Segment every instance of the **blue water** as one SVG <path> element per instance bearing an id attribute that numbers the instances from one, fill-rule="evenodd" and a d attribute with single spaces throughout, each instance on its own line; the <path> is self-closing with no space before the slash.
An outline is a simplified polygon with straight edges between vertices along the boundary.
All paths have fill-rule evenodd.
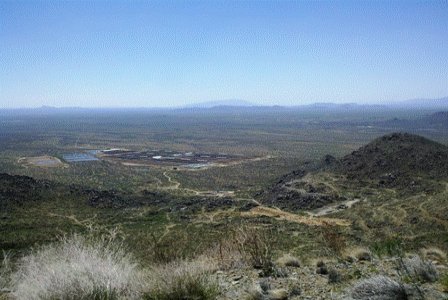
<path id="1" fill-rule="evenodd" d="M 64 154 L 63 156 L 63 159 L 68 162 L 79 162 L 92 161 L 96 161 L 99 159 L 94 156 L 94 155 L 86 153 L 72 153 L 68 154 Z"/>

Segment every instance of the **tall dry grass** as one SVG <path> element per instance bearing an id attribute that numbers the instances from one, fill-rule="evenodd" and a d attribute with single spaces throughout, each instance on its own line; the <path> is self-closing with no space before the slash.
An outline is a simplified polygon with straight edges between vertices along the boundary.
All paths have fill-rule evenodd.
<path id="1" fill-rule="evenodd" d="M 208 300 L 216 299 L 219 293 L 219 287 L 217 279 L 214 274 L 218 267 L 215 259 L 205 256 L 201 256 L 193 260 L 187 260 L 173 261 L 169 263 L 152 267 L 150 273 L 151 273 L 149 285 L 151 286 L 150 291 L 145 295 L 145 299 L 152 300 L 181 300 L 185 299 Z"/>
<path id="2" fill-rule="evenodd" d="M 146 287 L 146 280 L 144 274 L 122 244 L 109 237 L 103 236 L 99 238 L 90 239 L 79 235 L 73 235 L 68 237 L 64 237 L 58 242 L 35 249 L 28 255 L 21 258 L 18 262 L 16 270 L 11 277 L 12 296 L 17 300 L 60 299 L 132 299 L 139 298 L 142 292 Z"/>

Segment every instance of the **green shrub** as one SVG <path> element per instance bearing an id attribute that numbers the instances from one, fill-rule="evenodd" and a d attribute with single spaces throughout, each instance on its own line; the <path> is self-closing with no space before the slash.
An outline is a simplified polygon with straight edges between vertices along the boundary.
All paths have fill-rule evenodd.
<path id="1" fill-rule="evenodd" d="M 342 280 L 342 276 L 340 272 L 338 270 L 331 268 L 328 272 L 328 282 L 331 283 L 340 283 Z"/>
<path id="2" fill-rule="evenodd" d="M 371 245 L 371 251 L 379 257 L 388 256 L 402 256 L 403 254 L 403 245 L 401 239 L 397 238 L 389 238 L 384 240 L 375 242 Z"/>
<path id="3" fill-rule="evenodd" d="M 441 284 L 444 292 L 448 292 L 448 273 L 441 276 L 440 281 Z"/>

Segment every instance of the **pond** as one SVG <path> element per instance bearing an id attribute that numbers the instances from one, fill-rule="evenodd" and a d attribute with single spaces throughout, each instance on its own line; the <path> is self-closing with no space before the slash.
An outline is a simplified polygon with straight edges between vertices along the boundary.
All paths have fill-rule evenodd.
<path id="1" fill-rule="evenodd" d="M 98 158 L 93 155 L 95 154 L 87 153 L 68 153 L 70 154 L 65 154 L 63 155 L 63 159 L 68 162 L 78 162 L 95 161 L 99 160 Z"/>
<path id="2" fill-rule="evenodd" d="M 37 159 L 32 161 L 33 164 L 37 166 L 58 166 L 62 163 L 61 162 L 55 159 L 45 158 L 41 158 L 43 159 Z"/>

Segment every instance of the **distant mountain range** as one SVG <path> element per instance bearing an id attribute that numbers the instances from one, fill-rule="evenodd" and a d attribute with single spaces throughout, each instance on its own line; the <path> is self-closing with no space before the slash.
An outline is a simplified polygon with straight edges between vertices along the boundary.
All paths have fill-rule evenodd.
<path id="1" fill-rule="evenodd" d="M 414 99 L 397 102 L 395 102 L 388 106 L 403 106 L 413 108 L 447 108 L 448 106 L 448 97 L 442 97 L 444 98 L 430 99 Z"/>
<path id="2" fill-rule="evenodd" d="M 342 103 L 323 102 L 288 106 L 276 105 L 263 105 L 240 99 L 229 99 L 212 101 L 195 103 L 179 107 L 141 107 L 115 108 L 111 107 L 107 108 L 62 107 L 43 106 L 36 108 L 0 109 L 0 112 L 19 112 L 32 113 L 36 112 L 41 113 L 69 112 L 90 111 L 157 111 L 193 111 L 197 109 L 204 109 L 218 111 L 240 111 L 259 110 L 263 111 L 267 110 L 274 111 L 279 110 L 279 111 L 295 109 L 300 110 L 347 110 L 370 109 L 427 109 L 448 110 L 448 97 L 433 99 L 415 99 L 376 104 Z"/>
<path id="3" fill-rule="evenodd" d="M 225 100 L 220 100 L 204 102 L 196 103 L 185 106 L 187 108 L 202 108 L 225 107 L 243 107 L 260 106 L 260 105 L 252 103 L 251 102 L 240 99 L 223 99 Z"/>
<path id="4" fill-rule="evenodd" d="M 254 103 L 240 99 L 230 99 L 213 101 L 197 103 L 185 106 L 185 108 L 206 108 L 229 107 L 274 107 L 279 108 L 283 107 L 288 108 L 297 108 L 338 109 L 352 109 L 366 107 L 374 107 L 378 108 L 385 107 L 383 108 L 392 107 L 427 108 L 448 108 L 448 96 L 443 98 L 431 99 L 413 99 L 401 101 L 396 101 L 388 103 L 374 104 L 344 103 L 320 102 L 309 104 L 287 106 L 283 105 L 263 105 Z"/>

